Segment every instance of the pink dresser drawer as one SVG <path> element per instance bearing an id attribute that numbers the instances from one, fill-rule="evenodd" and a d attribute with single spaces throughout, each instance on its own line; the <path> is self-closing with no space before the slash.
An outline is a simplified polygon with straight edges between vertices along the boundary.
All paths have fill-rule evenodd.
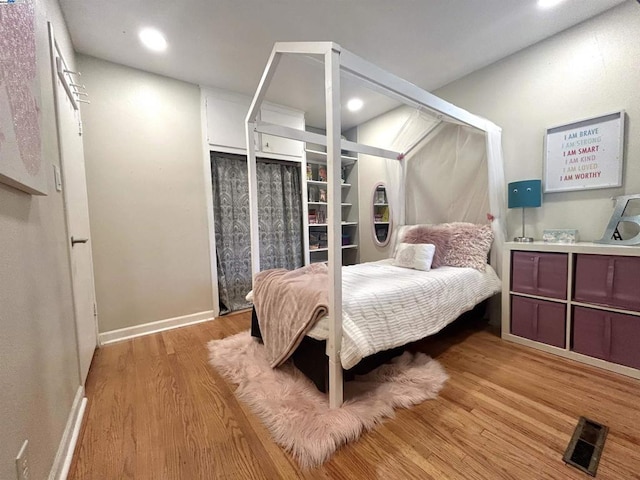
<path id="1" fill-rule="evenodd" d="M 573 321 L 572 350 L 576 352 L 635 368 L 640 368 L 640 317 L 580 307 L 574 307 Z"/>
<path id="2" fill-rule="evenodd" d="M 511 291 L 554 298 L 567 299 L 567 253 L 548 253 L 513 251 L 512 256 Z"/>
<path id="3" fill-rule="evenodd" d="M 512 296 L 511 313 L 511 332 L 512 334 L 547 344 L 563 348 L 565 347 L 566 317 L 566 306 L 563 304 L 516 296 Z"/>
<path id="4" fill-rule="evenodd" d="M 580 254 L 576 256 L 574 300 L 582 302 L 598 304 L 636 311 L 640 311 L 640 257 L 634 257 L 595 255 Z"/>

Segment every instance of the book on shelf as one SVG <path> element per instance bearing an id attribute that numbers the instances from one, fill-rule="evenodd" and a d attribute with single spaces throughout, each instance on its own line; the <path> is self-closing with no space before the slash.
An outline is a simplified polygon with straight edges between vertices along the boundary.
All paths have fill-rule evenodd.
<path id="1" fill-rule="evenodd" d="M 315 250 L 319 248 L 319 235 L 317 234 L 310 234 L 309 237 L 309 249 L 311 250 Z"/>
<path id="2" fill-rule="evenodd" d="M 327 233 L 321 233 L 318 235 L 319 243 L 319 248 L 327 248 L 328 246 L 328 237 Z"/>

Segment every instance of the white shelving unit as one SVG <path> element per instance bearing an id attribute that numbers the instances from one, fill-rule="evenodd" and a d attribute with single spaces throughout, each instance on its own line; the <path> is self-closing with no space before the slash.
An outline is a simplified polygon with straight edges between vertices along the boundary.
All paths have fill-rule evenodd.
<path id="1" fill-rule="evenodd" d="M 329 204 L 326 202 L 321 202 L 309 201 L 308 204 L 311 205 L 325 206 Z M 353 205 L 350 203 L 342 203 L 342 206 L 345 207 L 350 207 Z"/>
<path id="2" fill-rule="evenodd" d="M 309 180 L 307 180 L 307 182 L 309 185 L 313 185 L 326 186 L 327 184 L 327 182 L 325 181 Z M 343 183 L 342 186 L 343 190 L 345 188 L 350 188 L 352 185 L 353 184 Z"/>
<path id="3" fill-rule="evenodd" d="M 343 250 L 350 249 L 354 249 L 358 248 L 358 245 L 357 244 L 353 244 L 351 245 L 343 245 L 342 248 Z M 319 249 L 315 249 L 309 250 L 312 252 L 323 252 L 328 251 L 328 248 L 317 248 Z"/>
<path id="4" fill-rule="evenodd" d="M 327 155 L 326 152 L 310 149 L 305 149 L 306 157 L 308 162 L 311 163 L 322 164 L 326 165 L 326 159 Z M 355 164 L 358 160 L 357 156 L 342 155 L 341 158 L 342 166 L 350 165 Z"/>
<path id="5" fill-rule="evenodd" d="M 305 152 L 305 156 L 303 177 L 305 245 L 305 258 L 307 264 L 311 263 L 326 262 L 328 257 L 327 240 L 328 236 L 327 207 L 326 153 L 315 149 L 307 148 Z M 342 256 L 344 265 L 354 264 L 358 262 L 358 205 L 357 182 L 357 156 L 342 155 L 341 159 L 343 180 L 341 192 L 342 198 L 342 233 L 343 237 Z"/>
<path id="6" fill-rule="evenodd" d="M 375 243 L 379 246 L 386 246 L 390 239 L 392 225 L 390 215 L 389 205 L 386 191 L 386 187 L 383 183 L 379 183 L 374 187 L 372 207 L 373 234 Z"/>
<path id="7" fill-rule="evenodd" d="M 640 308 L 638 283 L 628 280 L 634 278 L 640 264 L 640 247 L 589 243 L 561 244 L 538 242 L 529 243 L 504 243 L 502 303 L 502 338 L 513 342 L 584 363 L 640 379 L 640 351 L 636 347 L 640 334 Z"/>

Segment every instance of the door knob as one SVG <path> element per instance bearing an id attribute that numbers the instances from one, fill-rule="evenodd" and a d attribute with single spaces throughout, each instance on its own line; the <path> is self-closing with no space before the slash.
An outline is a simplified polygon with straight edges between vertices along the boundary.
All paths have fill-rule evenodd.
<path id="1" fill-rule="evenodd" d="M 71 239 L 72 248 L 75 244 L 80 243 L 82 244 L 87 243 L 89 239 L 87 238 L 76 238 L 72 236 Z"/>

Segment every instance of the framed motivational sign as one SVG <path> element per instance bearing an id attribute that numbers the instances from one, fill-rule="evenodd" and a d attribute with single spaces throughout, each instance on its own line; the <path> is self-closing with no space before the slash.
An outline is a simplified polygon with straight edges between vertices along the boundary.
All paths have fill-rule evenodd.
<path id="1" fill-rule="evenodd" d="M 624 125 L 625 111 L 618 112 L 547 129 L 545 137 L 544 193 L 616 187 L 622 186 Z"/>

